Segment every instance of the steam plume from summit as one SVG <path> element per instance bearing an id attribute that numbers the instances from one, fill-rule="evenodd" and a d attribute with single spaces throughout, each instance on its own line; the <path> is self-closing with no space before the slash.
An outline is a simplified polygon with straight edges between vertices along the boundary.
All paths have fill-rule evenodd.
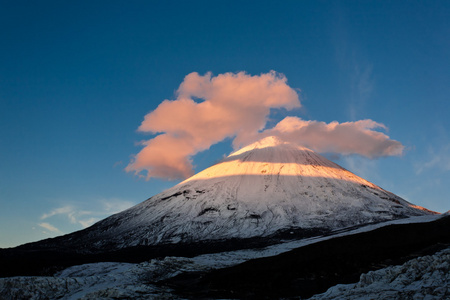
<path id="1" fill-rule="evenodd" d="M 266 136 L 276 136 L 285 141 L 306 146 L 318 152 L 334 152 L 344 154 L 354 153 L 373 158 L 392 155 L 400 155 L 404 149 L 401 143 L 390 139 L 386 134 L 373 130 L 377 128 L 387 129 L 384 125 L 370 120 L 341 123 L 333 122 L 329 124 L 315 121 L 304 121 L 297 117 L 287 117 L 270 129 L 265 128 L 271 109 L 283 108 L 290 110 L 301 106 L 297 92 L 287 84 L 287 78 L 282 74 L 272 71 L 265 74 L 252 76 L 244 72 L 220 74 L 214 77 L 210 72 L 202 76 L 195 72 L 188 74 L 178 88 L 176 100 L 164 100 L 157 108 L 146 115 L 138 130 L 159 135 L 141 143 L 144 147 L 133 159 L 125 170 L 137 173 L 146 172 L 146 178 L 159 177 L 173 179 L 189 177 L 193 173 L 192 156 L 229 137 L 234 138 L 233 143 L 235 148 L 244 146 Z"/>

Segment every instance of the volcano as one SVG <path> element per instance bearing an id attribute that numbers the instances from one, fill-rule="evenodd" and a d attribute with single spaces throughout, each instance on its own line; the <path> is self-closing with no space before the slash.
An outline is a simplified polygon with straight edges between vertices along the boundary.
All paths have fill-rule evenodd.
<path id="1" fill-rule="evenodd" d="M 12 299 L 25 298 L 41 299 L 66 297 L 107 298 L 123 297 L 145 299 L 170 295 L 170 299 L 273 299 L 298 296 L 307 297 L 320 293 L 337 284 L 357 282 L 362 273 L 398 264 L 448 248 L 450 244 L 450 218 L 448 214 L 441 215 L 410 203 L 341 167 L 309 149 L 285 142 L 273 137 L 268 137 L 232 153 L 220 162 L 165 191 L 133 207 L 100 221 L 88 228 L 66 235 L 23 245 L 10 249 L 0 249 L 0 278 L 0 294 Z M 432 266 L 427 274 L 432 274 L 434 293 L 442 300 L 448 293 L 440 288 L 446 271 L 440 269 L 447 252 L 440 252 L 426 264 Z M 424 286 L 423 291 L 429 291 L 430 281 L 418 282 L 415 269 L 408 275 L 414 285 Z M 385 269 L 385 274 L 393 274 L 391 269 Z M 378 295 L 380 290 L 374 288 L 373 293 Z"/>
<path id="2" fill-rule="evenodd" d="M 220 162 L 165 191 L 131 208 L 107 218 L 84 230 L 44 242 L 49 246 L 55 243 L 90 251 L 98 251 L 141 246 L 209 241 L 223 241 L 229 239 L 245 239 L 257 237 L 284 238 L 291 236 L 297 236 L 309 231 L 322 232 L 353 226 L 434 213 L 421 207 L 416 206 L 354 174 L 309 149 L 280 141 L 274 137 L 268 137 L 233 153 Z"/>

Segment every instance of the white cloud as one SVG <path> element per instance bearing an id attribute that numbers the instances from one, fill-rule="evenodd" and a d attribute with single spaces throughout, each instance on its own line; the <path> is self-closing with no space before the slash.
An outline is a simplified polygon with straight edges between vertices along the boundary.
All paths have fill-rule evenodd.
<path id="1" fill-rule="evenodd" d="M 80 210 L 73 206 L 64 206 L 62 207 L 56 208 L 47 213 L 43 214 L 40 219 L 43 220 L 57 216 L 62 216 L 66 218 L 73 224 L 82 224 L 84 221 L 83 216 L 88 215 L 90 215 L 94 212 L 90 211 Z"/>
<path id="2" fill-rule="evenodd" d="M 81 227 L 86 228 L 92 225 L 100 219 L 96 218 L 93 218 L 92 216 L 92 218 L 81 220 L 78 222 L 83 226 Z"/>
<path id="3" fill-rule="evenodd" d="M 84 228 L 89 227 L 97 221 L 126 209 L 134 205 L 135 203 L 117 198 L 113 198 L 111 199 L 101 199 L 91 202 L 92 207 L 97 207 L 97 209 L 92 210 L 88 210 L 72 205 L 67 205 L 53 209 L 49 212 L 43 214 L 40 218 L 42 220 L 52 219 L 52 222 L 58 222 L 60 228 L 67 227 L 67 224 L 72 224 Z M 37 225 L 55 233 L 62 233 L 59 229 L 48 223 L 44 222 Z"/>
<path id="4" fill-rule="evenodd" d="M 444 171 L 450 171 L 450 144 L 440 146 L 437 150 L 433 147 L 430 147 L 428 153 L 428 160 L 422 163 L 416 164 L 416 174 L 420 174 L 426 170 L 435 168 Z"/>
<path id="5" fill-rule="evenodd" d="M 48 213 L 44 213 L 41 217 L 40 219 L 43 220 L 51 217 L 56 215 L 65 214 L 70 214 L 74 209 L 73 207 L 69 206 L 65 206 L 63 207 L 62 207 L 54 209 Z"/>
<path id="6" fill-rule="evenodd" d="M 51 232 L 56 233 L 61 233 L 61 231 L 59 229 L 52 225 L 46 222 L 43 222 L 38 224 L 39 226 L 46 229 Z"/>
<path id="7" fill-rule="evenodd" d="M 101 201 L 103 205 L 103 209 L 106 213 L 110 214 L 114 214 L 122 211 L 129 208 L 135 204 L 133 202 L 116 198 L 112 198 L 114 199 L 104 199 Z"/>

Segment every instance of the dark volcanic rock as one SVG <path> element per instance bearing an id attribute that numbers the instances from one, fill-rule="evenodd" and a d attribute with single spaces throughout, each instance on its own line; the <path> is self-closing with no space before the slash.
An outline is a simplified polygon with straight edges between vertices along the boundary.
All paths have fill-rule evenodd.
<path id="1" fill-rule="evenodd" d="M 75 265 L 98 262 L 123 262 L 136 263 L 156 258 L 162 258 L 167 256 L 190 257 L 208 253 L 213 253 L 243 249 L 259 248 L 279 243 L 281 239 L 298 239 L 321 235 L 329 233 L 329 231 L 322 229 L 291 229 L 286 231 L 282 231 L 268 237 L 258 237 L 243 239 L 233 239 L 214 241 L 204 241 L 193 243 L 184 243 L 129 247 L 121 250 L 100 249 L 94 253 L 81 251 L 77 248 L 64 247 L 64 243 L 58 243 L 59 238 L 63 241 L 64 237 L 59 237 L 39 242 L 27 244 L 15 248 L 5 249 L 0 249 L 0 277 L 21 276 L 44 276 L 53 275 L 55 272 L 66 268 Z"/>
<path id="2" fill-rule="evenodd" d="M 358 282 L 360 274 L 390 265 L 400 264 L 413 258 L 434 253 L 450 245 L 450 215 L 433 222 L 396 225 L 387 226 L 376 230 L 332 239 L 302 247 L 276 256 L 251 260 L 236 266 L 217 270 L 207 273 L 190 273 L 182 274 L 161 283 L 175 289 L 176 293 L 184 297 L 195 299 L 202 298 L 272 299 L 297 296 L 307 297 L 324 292 L 330 287 L 340 283 Z"/>

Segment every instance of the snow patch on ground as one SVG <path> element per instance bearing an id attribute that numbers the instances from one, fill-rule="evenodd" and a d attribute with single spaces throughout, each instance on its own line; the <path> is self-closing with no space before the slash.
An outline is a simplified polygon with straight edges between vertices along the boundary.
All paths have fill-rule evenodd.
<path id="1" fill-rule="evenodd" d="M 193 258 L 169 257 L 162 259 L 155 259 L 137 264 L 107 262 L 87 264 L 70 267 L 56 274 L 52 277 L 22 277 L 0 278 L 0 299 L 75 299 L 124 298 L 145 299 L 153 298 L 164 299 L 176 299 L 170 290 L 155 286 L 152 282 L 170 278 L 184 272 L 203 271 L 231 266 L 256 258 L 272 256 L 297 248 L 329 239 L 371 230 L 392 224 L 429 222 L 438 219 L 441 215 L 432 215 L 398 220 L 371 225 L 356 229 L 339 230 L 332 235 L 286 242 L 258 249 L 250 249 L 202 255 Z M 414 272 L 431 272 L 433 267 L 439 273 L 423 276 L 426 284 L 434 286 L 434 282 L 443 282 L 438 277 L 440 270 L 447 270 L 446 283 L 440 286 L 448 287 L 448 267 L 450 248 L 447 252 L 443 252 L 442 257 L 438 255 L 432 258 L 441 262 L 432 263 L 428 257 L 422 263 L 430 266 L 427 270 L 419 268 Z M 390 281 L 380 281 L 383 277 L 382 273 L 371 272 L 361 277 L 361 291 L 367 286 L 373 288 L 380 284 L 385 284 Z M 341 289 L 345 292 L 356 288 L 346 288 L 346 286 L 338 286 L 328 292 L 332 296 L 322 295 L 320 299 L 327 299 L 334 298 Z M 411 291 L 415 286 L 419 286 L 421 292 L 428 291 L 421 283 L 407 283 Z M 401 284 L 406 284 L 402 277 L 397 276 L 396 286 L 400 289 Z M 431 291 L 437 295 L 449 292 L 448 288 L 444 291 L 436 288 Z M 396 272 L 401 272 L 409 268 L 397 270 L 393 267 Z M 387 299 L 385 298 L 368 298 L 366 299 Z M 417 278 L 418 274 L 411 277 Z M 393 270 L 387 273 L 393 274 Z M 409 276 L 404 280 L 409 280 Z"/>
<path id="2" fill-rule="evenodd" d="M 326 292 L 322 294 L 313 296 L 310 300 L 339 299 L 345 300 L 358 299 L 376 300 L 393 299 L 412 299 L 416 300 L 423 299 L 450 299 L 450 247 L 433 255 L 420 257 L 409 261 L 402 265 L 389 267 L 361 275 L 359 282 L 354 284 L 338 285 L 331 288 Z"/>
<path id="3" fill-rule="evenodd" d="M 162 300 L 166 295 L 168 299 L 173 299 L 173 295 L 169 297 L 170 292 L 149 284 L 148 278 L 154 271 L 158 269 L 157 263 L 153 262 L 146 262 L 139 264 L 117 263 L 95 263 L 71 267 L 51 277 L 18 277 L 4 278 L 0 279 L 0 299 L 31 299 L 35 300 L 46 299 L 97 299 L 102 298 L 113 299 L 117 298 L 136 299 L 148 299 L 154 297 Z"/>

